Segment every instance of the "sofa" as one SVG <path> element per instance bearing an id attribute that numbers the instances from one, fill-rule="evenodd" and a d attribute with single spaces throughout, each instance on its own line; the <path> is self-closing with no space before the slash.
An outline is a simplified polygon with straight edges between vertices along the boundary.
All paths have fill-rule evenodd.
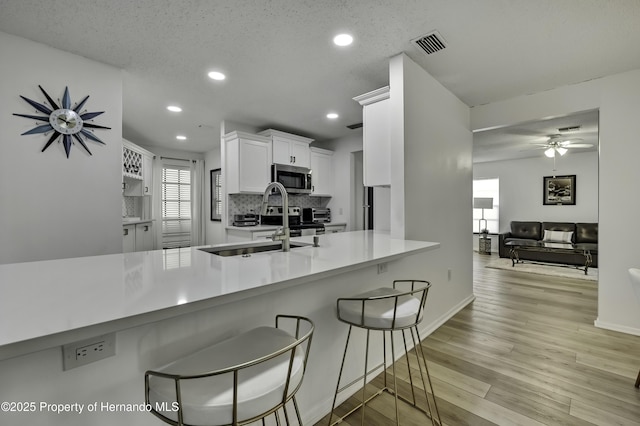
<path id="1" fill-rule="evenodd" d="M 511 221 L 509 232 L 499 234 L 499 257 L 510 258 L 510 247 L 504 245 L 510 241 L 527 243 L 533 241 L 572 244 L 579 244 L 590 249 L 592 260 L 591 267 L 597 267 L 598 257 L 597 247 L 598 239 L 598 223 L 545 222 L 525 221 Z M 553 250 L 545 251 L 518 251 L 519 258 L 525 260 L 583 266 L 586 258 L 580 253 L 554 252 Z"/>

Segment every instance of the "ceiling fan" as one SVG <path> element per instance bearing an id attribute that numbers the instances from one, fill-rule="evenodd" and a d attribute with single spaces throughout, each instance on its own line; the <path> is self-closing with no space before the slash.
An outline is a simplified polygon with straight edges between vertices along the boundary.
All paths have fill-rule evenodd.
<path id="1" fill-rule="evenodd" d="M 569 137 L 565 137 L 558 134 L 549 135 L 547 143 L 537 144 L 540 149 L 545 149 L 544 154 L 550 158 L 555 158 L 556 152 L 561 156 L 565 155 L 570 148 L 589 148 L 594 145 L 587 143 L 580 143 L 581 138 Z"/>

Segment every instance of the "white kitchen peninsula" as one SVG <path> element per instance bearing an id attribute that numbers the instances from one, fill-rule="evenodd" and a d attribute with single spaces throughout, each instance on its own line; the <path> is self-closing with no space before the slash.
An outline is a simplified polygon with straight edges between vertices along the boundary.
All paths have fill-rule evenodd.
<path id="1" fill-rule="evenodd" d="M 179 356 L 258 325 L 271 324 L 276 313 L 307 315 L 316 323 L 308 369 L 299 400 L 305 422 L 314 422 L 328 412 L 346 328 L 334 318 L 335 299 L 375 286 L 389 285 L 393 279 L 412 278 L 429 279 L 429 251 L 439 248 L 439 243 L 391 239 L 388 234 L 360 231 L 320 236 L 320 247 L 306 246 L 286 252 L 277 251 L 254 254 L 249 257 L 220 257 L 194 248 L 140 252 L 2 265 L 0 269 L 3 296 L 0 301 L 0 376 L 4 378 L 0 394 L 1 401 L 36 401 L 89 404 L 97 401 L 118 404 L 139 404 L 143 402 L 143 374 L 146 369 L 155 368 Z M 106 425 L 110 424 L 155 425 L 158 421 L 146 412 L 93 412 L 57 414 L 37 411 L 30 413 L 0 413 L 0 423 L 37 425 Z M 115 356 L 68 371 L 62 371 L 60 345 L 109 332 L 117 332 Z M 472 300 L 466 294 L 456 299 L 446 283 L 439 282 L 434 278 L 422 328 L 428 333 Z M 388 272 L 378 273 L 378 263 L 387 263 Z M 293 240 L 311 242 L 313 237 L 301 237 Z"/>

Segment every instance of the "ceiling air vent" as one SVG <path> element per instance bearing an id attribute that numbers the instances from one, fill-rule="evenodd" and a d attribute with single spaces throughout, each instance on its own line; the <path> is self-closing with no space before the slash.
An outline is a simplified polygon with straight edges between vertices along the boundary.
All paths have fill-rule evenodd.
<path id="1" fill-rule="evenodd" d="M 572 132 L 580 130 L 581 126 L 570 126 L 572 127 L 568 127 L 558 128 L 558 131 L 562 133 L 567 132 Z"/>
<path id="2" fill-rule="evenodd" d="M 353 130 L 353 129 L 357 129 L 363 127 L 363 123 L 354 123 L 356 124 L 347 125 L 346 127 Z"/>
<path id="3" fill-rule="evenodd" d="M 436 30 L 432 32 L 427 34 L 419 37 L 411 41 L 415 46 L 423 51 L 428 55 L 432 54 L 444 49 L 446 45 L 443 38 Z"/>

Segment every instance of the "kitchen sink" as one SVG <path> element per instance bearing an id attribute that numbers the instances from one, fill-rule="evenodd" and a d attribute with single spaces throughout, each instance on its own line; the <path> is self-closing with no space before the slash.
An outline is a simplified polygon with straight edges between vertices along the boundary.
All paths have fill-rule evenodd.
<path id="1" fill-rule="evenodd" d="M 226 257 L 231 256 L 245 255 L 246 256 L 256 253 L 274 251 L 282 251 L 282 242 L 268 242 L 256 243 L 248 243 L 233 245 L 229 245 L 218 247 L 199 248 L 201 250 L 213 254 Z M 295 242 L 290 242 L 290 248 L 293 249 L 312 245 L 311 243 Z"/>

